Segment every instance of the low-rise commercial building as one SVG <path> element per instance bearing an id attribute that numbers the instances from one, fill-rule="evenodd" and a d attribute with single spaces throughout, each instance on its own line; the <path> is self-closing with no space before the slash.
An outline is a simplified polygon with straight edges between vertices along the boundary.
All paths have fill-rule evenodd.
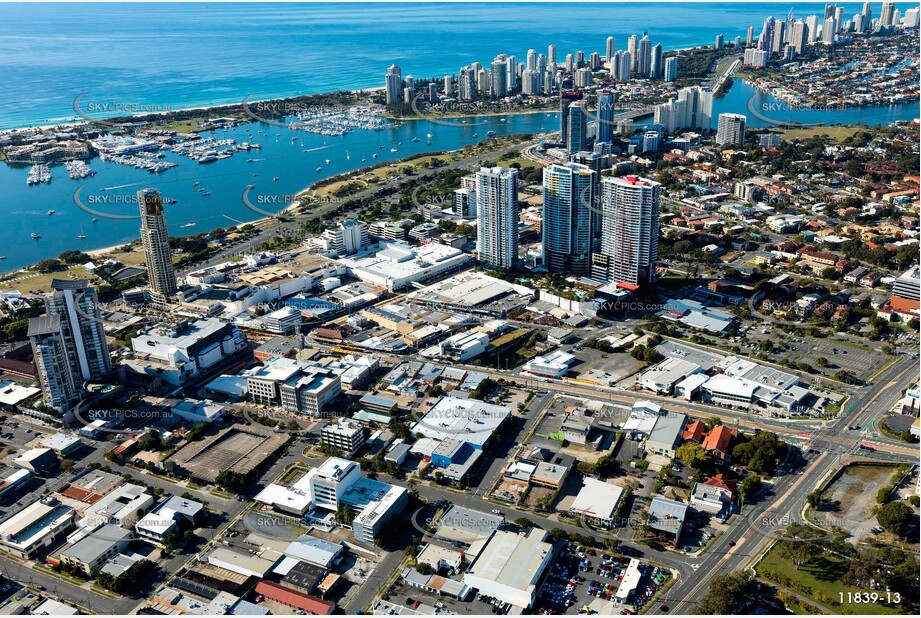
<path id="1" fill-rule="evenodd" d="M 92 575 L 93 571 L 99 568 L 108 561 L 124 551 L 132 539 L 132 532 L 116 525 L 104 525 L 85 536 L 72 545 L 61 552 L 60 557 L 62 563 L 74 569 L 78 569 L 88 576 Z"/>
<path id="2" fill-rule="evenodd" d="M 57 498 L 47 496 L 32 503 L 0 523 L 0 544 L 9 552 L 22 558 L 33 558 L 44 550 L 50 549 L 73 528 L 75 515 L 72 508 L 61 503 Z"/>
<path id="3" fill-rule="evenodd" d="M 350 421 L 346 419 L 340 419 L 339 423 L 327 424 L 321 431 L 321 442 L 325 445 L 338 450 L 343 457 L 350 459 L 360 450 L 367 440 L 367 432 L 365 428 L 359 424 Z"/>
<path id="4" fill-rule="evenodd" d="M 456 248 L 434 242 L 415 248 L 400 242 L 381 242 L 377 250 L 363 253 L 357 256 L 338 260 L 347 270 L 350 275 L 364 282 L 384 287 L 389 291 L 397 291 L 405 289 L 416 283 L 420 283 L 451 272 L 459 270 L 472 262 L 473 257 Z"/>
<path id="5" fill-rule="evenodd" d="M 662 532 L 672 536 L 676 543 L 682 532 L 688 508 L 687 504 L 657 496 L 652 499 L 648 512 L 648 527 L 652 530 Z"/>
<path id="6" fill-rule="evenodd" d="M 180 418 L 194 424 L 203 423 L 210 423 L 220 419 L 223 415 L 225 409 L 224 405 L 216 404 L 209 400 L 197 400 L 186 398 L 171 407 L 172 416 Z"/>
<path id="7" fill-rule="evenodd" d="M 647 451 L 671 458 L 675 456 L 675 452 L 681 441 L 685 422 L 687 418 L 684 414 L 669 413 L 659 416 L 646 442 Z"/>
<path id="8" fill-rule="evenodd" d="M 574 515 L 587 518 L 592 525 L 609 529 L 615 525 L 615 519 L 620 507 L 625 489 L 618 485 L 601 481 L 590 477 L 585 477 L 580 491 L 569 510 Z"/>
<path id="9" fill-rule="evenodd" d="M 217 364 L 229 356 L 247 349 L 246 337 L 235 326 L 213 318 L 207 318 L 190 323 L 181 322 L 165 327 L 156 328 L 131 339 L 131 345 L 136 359 L 142 363 L 145 372 L 159 377 L 168 384 L 179 385 L 203 371 Z"/>
<path id="10" fill-rule="evenodd" d="M 539 583 L 552 560 L 554 552 L 552 545 L 547 541 L 547 531 L 534 527 L 525 535 L 497 530 L 492 533 L 480 552 L 473 561 L 463 579 L 464 584 L 478 590 L 480 594 L 493 597 L 523 610 L 531 608 L 536 598 Z"/>
<path id="11" fill-rule="evenodd" d="M 138 485 L 130 484 L 124 484 L 108 493 L 93 504 L 84 510 L 84 517 L 79 521 L 80 528 L 93 529 L 101 525 L 115 525 L 129 528 L 134 526 L 141 517 L 148 512 L 155 502 L 154 497 L 146 492 L 146 488 Z"/>

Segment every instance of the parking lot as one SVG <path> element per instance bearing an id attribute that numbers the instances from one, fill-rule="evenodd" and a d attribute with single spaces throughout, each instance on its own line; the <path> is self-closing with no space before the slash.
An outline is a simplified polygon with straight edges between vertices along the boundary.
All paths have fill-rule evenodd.
<path id="1" fill-rule="evenodd" d="M 623 603 L 615 597 L 631 559 L 606 554 L 569 543 L 554 562 L 550 572 L 539 592 L 533 612 L 540 614 L 576 614 L 584 611 L 603 615 L 636 613 L 653 598 L 658 590 L 670 576 L 669 572 L 647 564 L 640 564 L 641 577 L 635 590 Z"/>

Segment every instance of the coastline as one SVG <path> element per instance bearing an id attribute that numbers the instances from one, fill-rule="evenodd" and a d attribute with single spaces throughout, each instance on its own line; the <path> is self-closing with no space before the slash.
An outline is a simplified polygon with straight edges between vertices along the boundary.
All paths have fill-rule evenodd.
<path id="1" fill-rule="evenodd" d="M 79 128 L 97 123 L 119 124 L 111 121 L 118 119 L 125 119 L 162 116 L 191 112 L 198 112 L 207 113 L 214 110 L 238 106 L 242 109 L 244 104 L 242 100 L 235 103 L 213 103 L 196 106 L 158 111 L 116 115 L 104 118 L 92 119 L 84 117 L 82 121 L 74 121 L 72 117 L 63 122 L 43 125 L 31 125 L 4 129 L 0 129 L 0 135 L 28 133 L 29 132 Z M 307 97 L 319 97 L 328 96 L 341 92 L 346 92 L 353 95 L 359 95 L 363 93 L 379 93 L 383 91 L 384 87 L 375 87 L 306 94 L 291 95 L 287 97 L 247 100 L 245 105 L 273 103 L 279 104 Z M 255 118 L 251 118 L 251 122 L 260 122 Z M 80 113 L 75 109 L 71 110 L 75 113 Z"/>

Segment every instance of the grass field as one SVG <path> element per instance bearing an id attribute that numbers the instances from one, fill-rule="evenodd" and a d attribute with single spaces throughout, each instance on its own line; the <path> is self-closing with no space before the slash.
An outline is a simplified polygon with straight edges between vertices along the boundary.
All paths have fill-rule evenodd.
<path id="1" fill-rule="evenodd" d="M 5 275 L 0 280 L 0 290 L 15 290 L 25 293 L 39 293 L 50 292 L 52 279 L 75 279 L 86 278 L 92 282 L 99 283 L 87 271 L 82 265 L 74 265 L 66 269 L 51 273 L 40 273 L 34 270 L 19 271 Z M 144 256 L 142 251 L 136 249 L 129 252 L 115 252 L 102 256 L 95 256 L 91 259 L 98 264 L 106 258 L 116 259 L 126 266 L 138 266 L 144 263 Z"/>
<path id="2" fill-rule="evenodd" d="M 818 136 L 827 136 L 831 141 L 839 142 L 861 131 L 866 131 L 866 127 L 856 126 L 820 126 L 818 127 L 779 129 L 785 140 L 802 139 Z"/>
<path id="3" fill-rule="evenodd" d="M 364 173 L 355 173 L 348 179 L 335 182 L 317 189 L 309 194 L 319 197 L 326 197 L 331 196 L 342 187 L 353 182 L 357 182 L 362 185 L 362 190 L 388 178 L 411 171 L 418 172 L 428 168 L 434 160 L 443 163 L 449 163 L 460 159 L 462 155 L 457 152 L 449 152 L 438 155 L 428 155 L 415 157 L 395 162 L 389 165 L 384 165 Z"/>
<path id="4" fill-rule="evenodd" d="M 776 544 L 756 566 L 757 573 L 764 579 L 792 589 L 796 592 L 824 606 L 829 607 L 840 613 L 847 609 L 846 613 L 861 614 L 899 614 L 901 609 L 897 607 L 890 607 L 880 604 L 872 604 L 836 603 L 840 597 L 838 593 L 856 592 L 855 588 L 843 585 L 840 580 L 847 570 L 847 563 L 842 559 L 827 555 L 809 563 L 803 564 L 796 571 L 790 561 L 780 556 Z M 786 578 L 792 579 L 793 585 L 786 584 Z"/>

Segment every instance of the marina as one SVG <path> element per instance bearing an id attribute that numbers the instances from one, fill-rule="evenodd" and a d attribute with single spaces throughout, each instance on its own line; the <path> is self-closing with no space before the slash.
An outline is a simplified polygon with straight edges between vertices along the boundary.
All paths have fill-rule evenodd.
<path id="1" fill-rule="evenodd" d="M 22 186 L 22 167 L 0 165 L 0 183 L 9 188 L 10 220 L 14 234 L 39 233 L 51 242 L 20 244 L 3 265 L 8 271 L 56 254 L 55 249 L 74 245 L 74 229 L 97 218 L 92 236 L 84 241 L 87 249 L 111 246 L 138 238 L 138 224 L 131 201 L 136 190 L 153 185 L 178 203 L 168 203 L 167 218 L 171 233 L 182 235 L 205 232 L 260 218 L 241 198 L 247 184 L 252 185 L 250 198 L 255 201 L 259 195 L 296 194 L 319 179 L 426 152 L 455 150 L 484 139 L 488 135 L 537 134 L 555 130 L 559 122 L 558 111 L 469 118 L 449 126 L 424 119 L 389 124 L 380 130 L 353 130 L 335 137 L 256 122 L 175 138 L 178 143 L 154 145 L 137 153 L 101 156 L 92 162 L 95 175 L 72 182 Z M 918 111 L 909 104 L 836 111 L 796 111 L 781 119 L 809 122 L 883 124 L 915 118 Z M 758 94 L 758 101 L 769 105 L 775 99 L 742 80 L 735 80 L 727 94 L 714 100 L 714 117 L 723 112 L 746 113 L 749 99 Z M 51 218 L 29 206 L 38 196 L 44 204 L 55 204 L 58 212 Z M 76 183 L 83 183 L 79 199 L 92 206 L 85 210 L 73 202 Z M 233 153 L 259 151 L 259 157 L 234 157 Z M 190 166 L 192 152 L 207 164 Z M 754 117 L 749 118 L 753 127 L 766 124 Z M 211 150 L 214 160 L 202 155 Z M 229 153 L 218 159 L 217 151 Z M 123 218 L 108 218 L 109 213 Z"/>
<path id="2" fill-rule="evenodd" d="M 83 179 L 95 174 L 91 167 L 81 160 L 73 160 L 65 163 L 65 168 L 67 171 L 69 176 L 72 180 Z"/>
<path id="3" fill-rule="evenodd" d="M 47 183 L 51 183 L 51 174 L 49 166 L 46 164 L 38 164 L 33 166 L 32 166 L 28 174 L 26 181 L 28 185 L 33 185 Z"/>

